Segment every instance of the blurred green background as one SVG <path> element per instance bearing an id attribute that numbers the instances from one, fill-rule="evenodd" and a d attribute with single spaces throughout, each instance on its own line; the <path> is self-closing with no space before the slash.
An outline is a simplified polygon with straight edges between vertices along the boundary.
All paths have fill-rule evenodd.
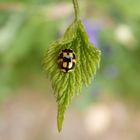
<path id="1" fill-rule="evenodd" d="M 65 30 L 72 21 L 73 19 L 73 12 L 72 1 L 68 0 L 0 0 L 0 99 L 1 103 L 0 112 L 0 140 L 53 140 L 57 139 L 66 140 L 72 139 L 75 140 L 79 139 L 88 140 L 140 140 L 140 113 L 139 109 L 140 93 L 140 15 L 140 0 L 99 0 L 79 0 L 81 15 L 84 24 L 90 39 L 102 52 L 101 66 L 93 82 L 90 87 L 86 88 L 83 87 L 82 94 L 74 100 L 66 115 L 63 131 L 61 134 L 57 134 L 56 123 L 56 105 L 52 92 L 51 86 L 42 69 L 41 63 L 46 49 L 50 43 L 62 36 Z"/>

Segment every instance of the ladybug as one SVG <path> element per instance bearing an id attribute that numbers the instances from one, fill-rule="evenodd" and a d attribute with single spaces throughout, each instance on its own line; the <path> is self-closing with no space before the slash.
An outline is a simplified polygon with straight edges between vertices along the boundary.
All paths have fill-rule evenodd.
<path id="1" fill-rule="evenodd" d="M 74 69 L 76 62 L 76 57 L 74 51 L 71 49 L 66 49 L 62 50 L 58 57 L 58 65 L 60 66 L 61 70 L 62 71 L 66 73 L 72 71 Z"/>

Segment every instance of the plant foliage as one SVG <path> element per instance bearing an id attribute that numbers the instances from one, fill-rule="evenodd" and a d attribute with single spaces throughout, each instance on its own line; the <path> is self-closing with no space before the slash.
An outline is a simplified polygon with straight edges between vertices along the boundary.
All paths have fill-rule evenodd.
<path id="1" fill-rule="evenodd" d="M 100 59 L 100 51 L 91 44 L 86 33 L 83 25 L 81 21 L 82 20 L 76 20 L 70 25 L 64 35 L 64 37 L 59 40 L 55 42 L 47 49 L 44 60 L 44 68 L 51 81 L 53 89 L 54 89 L 54 94 L 56 98 L 58 105 L 58 111 L 57 120 L 58 130 L 61 131 L 63 123 L 64 118 L 64 114 L 66 110 L 67 107 L 71 101 L 72 97 L 79 94 L 82 87 L 84 85 L 88 86 L 90 84 L 93 77 L 96 73 L 96 70 L 99 65 Z M 74 70 L 73 71 L 69 73 L 65 73 L 61 71 L 57 63 L 58 56 L 61 51 L 61 50 L 65 49 L 68 48 L 72 49 L 75 53 L 77 60 L 76 66 Z"/>

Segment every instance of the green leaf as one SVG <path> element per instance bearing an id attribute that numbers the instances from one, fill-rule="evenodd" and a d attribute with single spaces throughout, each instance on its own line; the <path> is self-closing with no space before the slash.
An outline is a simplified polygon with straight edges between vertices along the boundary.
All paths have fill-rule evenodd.
<path id="1" fill-rule="evenodd" d="M 84 85 L 88 86 L 91 82 L 92 79 L 96 73 L 96 70 L 98 66 L 99 68 L 100 56 L 100 51 L 91 44 L 86 33 L 83 25 L 80 19 L 79 21 L 74 21 L 68 28 L 64 35 L 64 37 L 59 40 L 55 42 L 47 49 L 46 54 L 44 60 L 44 68 L 47 74 L 51 81 L 54 92 L 55 97 L 58 104 L 58 111 L 57 120 L 58 130 L 61 131 L 64 119 L 64 115 L 67 108 L 72 99 L 72 97 L 79 94 L 83 85 Z M 58 56 L 61 51 L 67 48 L 68 50 L 68 48 L 72 49 L 75 53 L 77 61 L 76 64 L 75 68 L 72 72 L 66 73 L 62 72 L 59 67 L 57 62 Z"/>

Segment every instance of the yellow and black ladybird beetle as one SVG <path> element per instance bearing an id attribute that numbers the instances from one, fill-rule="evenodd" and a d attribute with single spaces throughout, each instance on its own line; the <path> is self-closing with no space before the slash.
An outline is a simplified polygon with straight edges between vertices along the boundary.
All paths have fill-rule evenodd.
<path id="1" fill-rule="evenodd" d="M 66 49 L 62 50 L 58 57 L 58 63 L 60 67 L 61 71 L 65 72 L 66 73 L 72 71 L 74 69 L 76 62 L 76 57 L 74 51 L 71 49 Z"/>

